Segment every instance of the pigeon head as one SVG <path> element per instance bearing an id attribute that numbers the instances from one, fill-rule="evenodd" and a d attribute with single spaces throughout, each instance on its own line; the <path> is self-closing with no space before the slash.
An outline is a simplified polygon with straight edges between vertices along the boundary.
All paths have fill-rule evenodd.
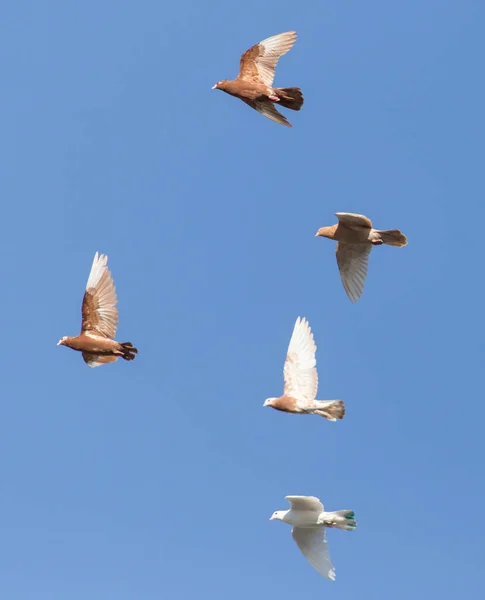
<path id="1" fill-rule="evenodd" d="M 67 339 L 68 341 L 68 336 L 63 336 L 59 341 L 57 344 L 57 346 L 62 345 L 66 345 Z"/>
<path id="2" fill-rule="evenodd" d="M 329 227 L 323 227 L 319 229 L 315 235 L 315 237 L 329 237 L 333 238 L 333 228 Z"/>
<path id="3" fill-rule="evenodd" d="M 285 515 L 287 511 L 275 511 L 271 517 L 270 516 L 270 520 L 283 520 Z"/>
<path id="4" fill-rule="evenodd" d="M 226 83 L 229 81 L 227 80 L 220 80 L 211 88 L 213 89 L 217 89 L 224 90 L 226 87 Z"/>
<path id="5" fill-rule="evenodd" d="M 277 400 L 277 398 L 267 398 L 264 403 L 263 406 L 272 406 L 275 400 Z"/>

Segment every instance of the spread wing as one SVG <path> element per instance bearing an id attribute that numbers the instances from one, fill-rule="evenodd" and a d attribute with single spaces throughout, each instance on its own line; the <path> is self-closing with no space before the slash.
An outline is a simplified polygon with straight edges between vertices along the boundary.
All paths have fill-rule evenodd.
<path id="1" fill-rule="evenodd" d="M 372 248 L 372 244 L 350 244 L 337 242 L 336 253 L 337 262 L 344 288 L 350 300 L 354 303 L 358 301 L 363 291 L 368 270 L 368 260 L 370 252 Z"/>
<path id="2" fill-rule="evenodd" d="M 266 101 L 250 100 L 241 98 L 244 102 L 264 116 L 271 120 L 283 125 L 290 127 L 293 127 L 286 118 L 285 116 L 280 113 L 270 101 Z"/>
<path id="3" fill-rule="evenodd" d="M 324 506 L 318 498 L 310 496 L 286 496 L 285 498 L 290 504 L 292 510 L 297 510 L 317 512 L 320 513 L 324 511 Z"/>
<path id="4" fill-rule="evenodd" d="M 284 367 L 284 394 L 295 398 L 303 404 L 316 398 L 318 387 L 318 376 L 316 368 L 316 358 L 315 360 L 316 347 L 310 327 L 306 319 L 298 317 L 296 321 L 291 339 L 289 345 Z"/>
<path id="5" fill-rule="evenodd" d="M 120 357 L 116 356 L 102 355 L 86 352 L 82 352 L 82 357 L 89 367 L 94 368 L 105 364 L 114 362 Z"/>
<path id="6" fill-rule="evenodd" d="M 112 339 L 115 337 L 118 320 L 117 300 L 115 287 L 109 270 L 107 266 L 108 257 L 105 255 L 100 255 L 96 252 L 89 277 L 87 283 L 82 305 L 82 332 L 93 331 L 102 336 Z"/>
<path id="7" fill-rule="evenodd" d="M 334 581 L 336 577 L 334 568 L 331 562 L 328 547 L 328 543 L 326 539 L 325 527 L 305 528 L 294 527 L 292 530 L 292 536 L 301 551 L 313 567 L 322 575 L 330 580 Z"/>
<path id="8" fill-rule="evenodd" d="M 294 44 L 297 38 L 297 32 L 290 31 L 267 38 L 249 49 L 241 56 L 239 77 L 240 79 L 256 81 L 271 87 L 274 79 L 276 66 L 280 57 L 288 52 Z"/>
<path id="9" fill-rule="evenodd" d="M 352 228 L 372 228 L 372 222 L 366 216 L 358 214 L 348 213 L 334 213 L 338 217 L 339 223 Z"/>

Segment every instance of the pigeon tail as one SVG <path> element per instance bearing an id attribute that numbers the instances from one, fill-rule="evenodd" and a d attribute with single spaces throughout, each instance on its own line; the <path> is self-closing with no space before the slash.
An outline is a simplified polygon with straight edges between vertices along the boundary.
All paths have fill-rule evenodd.
<path id="1" fill-rule="evenodd" d="M 335 421 L 338 419 L 343 419 L 345 414 L 345 406 L 343 400 L 338 400 L 322 401 L 316 400 L 314 413 L 327 419 L 331 421 Z"/>
<path id="2" fill-rule="evenodd" d="M 300 110 L 303 105 L 304 101 L 303 95 L 301 89 L 294 87 L 288 88 L 274 88 L 274 92 L 276 93 L 279 98 L 278 105 L 296 111 Z"/>
<path id="3" fill-rule="evenodd" d="M 356 527 L 357 523 L 356 523 L 354 511 L 350 510 L 340 510 L 338 511 L 330 512 L 326 512 L 324 516 L 324 524 L 328 527 L 332 527 L 337 528 L 348 531 L 353 531 Z"/>
<path id="4" fill-rule="evenodd" d="M 137 348 L 135 348 L 131 342 L 128 342 L 124 343 L 120 343 L 122 354 L 122 358 L 129 361 L 130 360 L 134 360 L 135 357 L 138 352 Z"/>
<path id="5" fill-rule="evenodd" d="M 407 240 L 406 235 L 402 234 L 400 230 L 394 229 L 396 230 L 372 230 L 374 240 L 388 245 L 400 247 L 407 245 Z"/>

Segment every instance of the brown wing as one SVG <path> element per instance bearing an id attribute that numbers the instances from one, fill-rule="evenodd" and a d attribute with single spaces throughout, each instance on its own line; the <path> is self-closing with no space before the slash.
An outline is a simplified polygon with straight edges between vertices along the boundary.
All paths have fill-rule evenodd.
<path id="1" fill-rule="evenodd" d="M 368 258 L 373 245 L 369 244 L 350 244 L 338 242 L 336 249 L 336 256 L 342 282 L 345 290 L 349 298 L 353 303 L 357 302 L 362 294 L 364 287 L 368 269 Z"/>
<path id="2" fill-rule="evenodd" d="M 110 355 L 102 355 L 86 352 L 82 352 L 82 356 L 84 360 L 88 365 L 89 367 L 94 368 L 106 364 L 115 362 L 119 357 Z"/>
<path id="3" fill-rule="evenodd" d="M 107 255 L 100 255 L 96 252 L 86 287 L 82 307 L 82 323 L 81 332 L 92 331 L 111 339 L 115 338 L 118 320 L 117 300 L 115 287 L 109 270 L 107 266 Z"/>
<path id="4" fill-rule="evenodd" d="M 372 228 L 372 222 L 366 216 L 358 214 L 348 213 L 335 213 L 339 220 L 339 223 L 351 228 Z"/>
<path id="5" fill-rule="evenodd" d="M 290 127 L 293 127 L 286 118 L 286 117 L 279 112 L 271 101 L 267 101 L 249 100 L 242 98 L 240 99 L 244 102 L 264 116 L 271 120 L 283 125 Z"/>
<path id="6" fill-rule="evenodd" d="M 242 79 L 256 81 L 271 87 L 274 79 L 276 66 L 280 57 L 288 52 L 294 44 L 297 38 L 297 32 L 290 31 L 267 38 L 249 49 L 241 56 L 239 78 Z"/>

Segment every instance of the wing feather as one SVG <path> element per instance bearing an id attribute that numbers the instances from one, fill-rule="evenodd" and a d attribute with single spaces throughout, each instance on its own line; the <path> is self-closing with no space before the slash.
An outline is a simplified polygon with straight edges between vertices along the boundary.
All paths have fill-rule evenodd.
<path id="1" fill-rule="evenodd" d="M 348 227 L 355 228 L 372 228 L 372 224 L 371 220 L 367 217 L 363 215 L 351 213 L 341 213 L 334 213 L 338 218 L 340 223 Z"/>
<path id="2" fill-rule="evenodd" d="M 338 242 L 336 248 L 336 254 L 337 262 L 344 288 L 350 300 L 354 303 L 358 301 L 362 294 L 367 276 L 368 268 L 368 259 L 372 248 L 372 244 L 351 244 Z"/>
<path id="3" fill-rule="evenodd" d="M 244 102 L 264 116 L 273 121 L 286 126 L 293 127 L 289 122 L 284 115 L 279 112 L 271 101 L 261 100 L 250 100 L 243 98 L 241 98 Z"/>
<path id="4" fill-rule="evenodd" d="M 118 321 L 118 309 L 116 308 L 117 300 L 116 291 L 112 277 L 107 265 L 108 256 L 102 254 L 100 255 L 96 252 L 90 273 L 87 283 L 82 306 L 82 332 L 93 331 L 105 337 L 112 339 L 115 337 Z"/>
<path id="5" fill-rule="evenodd" d="M 313 567 L 323 576 L 333 581 L 336 577 L 335 570 L 331 561 L 328 548 L 328 543 L 326 537 L 325 527 L 321 527 L 309 528 L 293 527 L 292 532 L 292 536 L 294 540 L 303 554 Z"/>
<path id="6" fill-rule="evenodd" d="M 294 31 L 289 31 L 268 38 L 249 48 L 241 57 L 239 78 L 241 79 L 257 81 L 271 87 L 273 83 L 275 75 L 275 69 L 279 58 L 288 52 L 294 44 L 297 38 L 297 33 Z"/>
<path id="7" fill-rule="evenodd" d="M 292 510 L 311 511 L 320 513 L 324 511 L 324 506 L 318 498 L 311 496 L 286 496 L 285 498 L 290 504 Z"/>
<path id="8" fill-rule="evenodd" d="M 289 345 L 284 367 L 284 391 L 285 395 L 293 397 L 303 405 L 315 399 L 318 391 L 318 375 L 316 367 L 316 360 L 315 356 L 317 348 L 308 321 L 304 318 L 298 317 L 296 321 L 291 339 Z"/>
<path id="9" fill-rule="evenodd" d="M 89 367 L 94 368 L 108 363 L 112 363 L 116 361 L 119 357 L 118 356 L 102 355 L 92 353 L 88 352 L 82 352 L 82 357 Z"/>

